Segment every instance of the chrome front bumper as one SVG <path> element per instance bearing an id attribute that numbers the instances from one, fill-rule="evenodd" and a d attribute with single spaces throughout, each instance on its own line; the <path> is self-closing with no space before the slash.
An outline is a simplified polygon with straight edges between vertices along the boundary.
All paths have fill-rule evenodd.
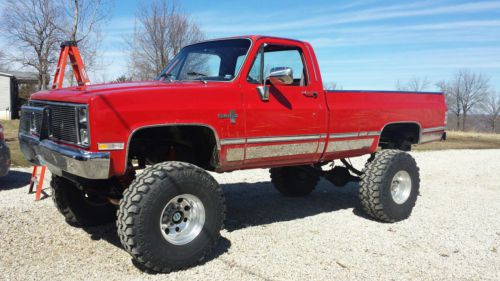
<path id="1" fill-rule="evenodd" d="M 22 152 L 27 160 L 36 165 L 46 165 L 52 173 L 63 177 L 63 172 L 81 177 L 91 179 L 105 179 L 109 178 L 110 170 L 110 152 L 89 152 L 84 150 L 72 148 L 64 145 L 60 145 L 47 139 L 40 140 L 30 135 L 20 134 L 19 139 Z"/>

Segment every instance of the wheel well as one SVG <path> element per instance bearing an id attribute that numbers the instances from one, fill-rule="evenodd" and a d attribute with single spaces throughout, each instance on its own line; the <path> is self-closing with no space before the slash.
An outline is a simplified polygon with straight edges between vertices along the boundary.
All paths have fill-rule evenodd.
<path id="1" fill-rule="evenodd" d="M 199 125 L 176 125 L 174 126 L 169 126 L 147 127 L 135 132 L 131 137 L 129 145 L 128 161 L 137 160 L 140 166 L 168 161 L 179 161 L 193 164 L 208 170 L 213 170 L 218 166 L 219 156 L 216 136 L 211 128 Z"/>
<path id="2" fill-rule="evenodd" d="M 420 134 L 420 125 L 416 123 L 392 123 L 394 124 L 389 124 L 384 127 L 381 133 L 379 144 L 383 149 L 395 148 L 407 151 L 411 150 L 411 144 L 416 144 L 419 142 Z"/>

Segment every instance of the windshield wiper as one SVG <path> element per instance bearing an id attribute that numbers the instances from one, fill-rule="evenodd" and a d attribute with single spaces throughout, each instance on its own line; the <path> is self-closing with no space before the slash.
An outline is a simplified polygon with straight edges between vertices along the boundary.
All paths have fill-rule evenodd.
<path id="1" fill-rule="evenodd" d="M 187 75 L 192 76 L 200 76 L 192 80 L 202 81 L 201 82 L 205 84 L 209 83 L 202 77 L 206 77 L 209 76 L 203 73 L 200 73 L 195 71 L 191 71 L 191 72 L 186 73 Z"/>
<path id="2" fill-rule="evenodd" d="M 209 75 L 206 75 L 206 74 L 193 71 L 190 72 L 186 73 L 187 75 L 194 76 L 200 76 L 205 77 Z"/>

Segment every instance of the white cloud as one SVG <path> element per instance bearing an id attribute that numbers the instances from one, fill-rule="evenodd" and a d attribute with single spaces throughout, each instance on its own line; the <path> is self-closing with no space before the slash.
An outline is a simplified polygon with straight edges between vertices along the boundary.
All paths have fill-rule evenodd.
<path id="1" fill-rule="evenodd" d="M 355 11 L 342 12 L 328 11 L 320 9 L 318 13 L 310 15 L 304 19 L 297 20 L 297 10 L 289 11 L 272 14 L 272 18 L 279 19 L 270 22 L 262 19 L 262 16 L 254 15 L 250 18 L 245 18 L 238 14 L 233 15 L 221 14 L 205 14 L 205 18 L 200 18 L 204 23 L 203 28 L 207 33 L 224 34 L 231 34 L 273 32 L 277 32 L 312 29 L 313 32 L 317 31 L 322 28 L 326 28 L 330 29 L 335 26 L 352 23 L 357 23 L 413 17 L 431 16 L 453 14 L 461 13 L 466 14 L 500 9 L 500 1 L 489 1 L 469 3 L 461 3 L 457 4 L 453 2 L 442 5 L 437 1 L 425 1 L 405 4 L 401 4 L 383 7 L 362 9 Z M 269 17 L 269 13 L 264 13 L 265 17 Z"/>

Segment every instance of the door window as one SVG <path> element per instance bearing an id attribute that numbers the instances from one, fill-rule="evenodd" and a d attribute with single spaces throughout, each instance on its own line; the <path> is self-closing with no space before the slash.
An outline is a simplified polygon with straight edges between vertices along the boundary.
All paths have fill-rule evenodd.
<path id="1" fill-rule="evenodd" d="M 264 74 L 264 77 L 268 77 L 270 73 L 273 69 L 287 67 L 292 69 L 294 81 L 293 86 L 303 86 L 307 85 L 307 72 L 303 62 L 303 58 L 299 48 L 287 46 L 267 45 L 264 51 L 264 66 L 262 70 Z M 262 83 L 261 70 L 261 52 L 259 52 L 256 57 L 247 77 L 247 81 L 251 83 Z M 266 81 L 267 84 L 270 81 Z"/>

